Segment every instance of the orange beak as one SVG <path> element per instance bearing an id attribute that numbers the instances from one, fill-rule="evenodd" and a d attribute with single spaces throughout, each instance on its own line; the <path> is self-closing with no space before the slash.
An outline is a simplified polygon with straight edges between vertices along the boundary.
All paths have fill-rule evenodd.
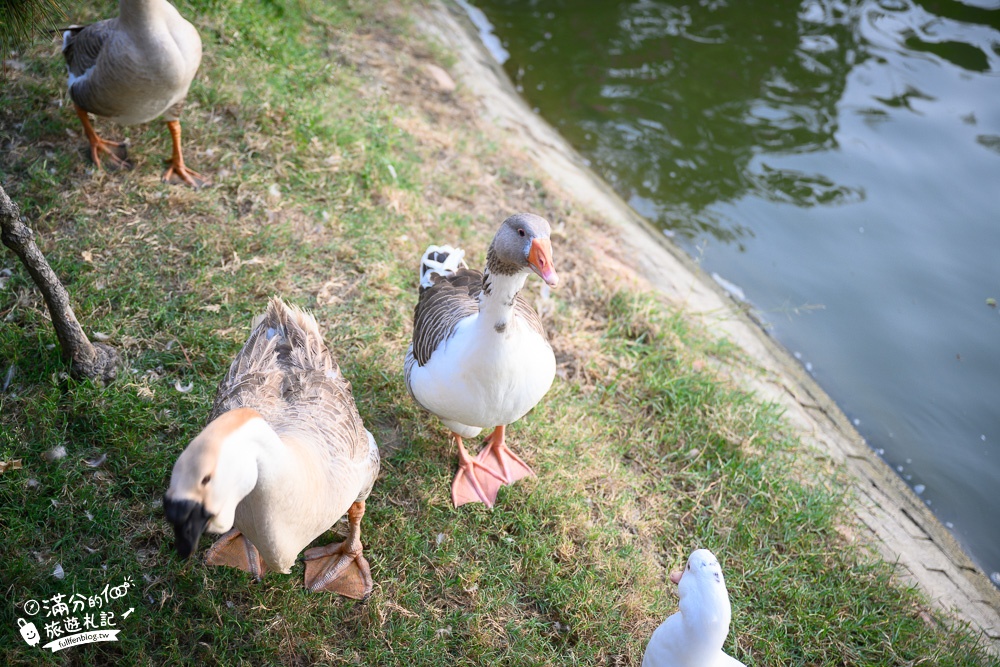
<path id="1" fill-rule="evenodd" d="M 679 584 L 683 574 L 683 570 L 679 570 L 670 573 L 669 577 L 670 581 L 674 584 Z"/>
<path id="2" fill-rule="evenodd" d="M 551 243 L 549 239 L 545 238 L 536 238 L 532 241 L 527 260 L 532 269 L 551 287 L 555 287 L 558 283 L 558 276 L 553 266 L 551 255 Z"/>

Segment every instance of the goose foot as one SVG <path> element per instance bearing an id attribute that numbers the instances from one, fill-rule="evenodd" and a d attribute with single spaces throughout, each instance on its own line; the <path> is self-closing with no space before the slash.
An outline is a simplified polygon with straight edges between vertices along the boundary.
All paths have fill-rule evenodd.
<path id="1" fill-rule="evenodd" d="M 238 529 L 232 529 L 220 537 L 206 552 L 206 561 L 209 565 L 234 567 L 250 573 L 260 582 L 267 570 L 256 547 Z"/>
<path id="2" fill-rule="evenodd" d="M 511 484 L 524 477 L 536 475 L 532 469 L 519 457 L 508 448 L 505 443 L 505 426 L 497 426 L 485 441 L 485 446 L 476 457 L 476 461 L 489 471 L 502 480 L 503 484 Z"/>
<path id="3" fill-rule="evenodd" d="M 211 185 L 211 181 L 200 174 L 186 167 L 182 161 L 176 162 L 172 159 L 165 161 L 169 165 L 162 175 L 161 182 L 177 185 L 184 183 L 195 189 L 199 189 L 206 186 Z"/>
<path id="4" fill-rule="evenodd" d="M 89 145 L 89 154 L 96 168 L 102 168 L 101 157 L 102 153 L 107 155 L 109 163 L 116 169 L 131 169 L 133 165 L 127 161 L 127 146 L 123 143 L 111 141 L 101 138 L 96 132 L 90 122 L 88 113 L 79 106 L 75 106 L 76 112 L 82 123 Z"/>
<path id="5" fill-rule="evenodd" d="M 167 123 L 173 144 L 172 157 L 165 161 L 168 166 L 161 178 L 162 182 L 173 184 L 186 184 L 196 189 L 211 185 L 210 180 L 185 166 L 181 149 L 181 132 L 179 120 L 167 121 Z"/>
<path id="6" fill-rule="evenodd" d="M 461 437 L 453 433 L 452 437 L 456 440 L 458 448 L 459 468 L 452 485 L 452 495 L 453 503 L 456 508 L 466 503 L 473 502 L 482 502 L 489 508 L 493 508 L 499 488 L 503 485 L 503 478 L 477 459 L 470 456 L 463 445 Z"/>
<path id="7" fill-rule="evenodd" d="M 349 536 L 342 542 L 309 549 L 304 553 L 305 567 L 305 587 L 312 592 L 329 591 L 349 598 L 363 600 L 372 593 L 373 583 L 368 562 L 362 554 L 362 545 L 360 539 L 360 522 L 365 510 L 364 501 L 356 501 L 348 511 Z"/>

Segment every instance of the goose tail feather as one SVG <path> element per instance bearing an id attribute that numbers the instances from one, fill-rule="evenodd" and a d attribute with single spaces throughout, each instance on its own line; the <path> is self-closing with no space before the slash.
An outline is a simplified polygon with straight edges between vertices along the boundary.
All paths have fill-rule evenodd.
<path id="1" fill-rule="evenodd" d="M 435 277 L 445 277 L 453 275 L 461 268 L 468 268 L 464 260 L 465 250 L 447 245 L 430 245 L 420 260 L 420 290 L 426 289 L 433 286 Z"/>

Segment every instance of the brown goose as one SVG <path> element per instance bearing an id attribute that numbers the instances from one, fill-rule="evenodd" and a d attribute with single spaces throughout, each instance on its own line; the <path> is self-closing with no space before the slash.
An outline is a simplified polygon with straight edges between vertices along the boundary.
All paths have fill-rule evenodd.
<path id="1" fill-rule="evenodd" d="M 368 496 L 379 471 L 379 453 L 372 435 L 364 428 L 353 401 L 350 386 L 331 355 L 312 316 L 273 297 L 219 387 L 208 426 L 189 444 L 176 461 L 164 500 L 165 515 L 174 526 L 178 553 L 185 558 L 195 549 L 202 532 L 225 533 L 207 552 L 208 564 L 238 567 L 261 579 L 266 571 L 287 572 L 303 548 L 330 528 L 346 512 L 349 523 L 349 537 L 343 542 L 306 550 L 305 586 L 313 591 L 326 590 L 357 599 L 367 597 L 373 587 L 369 567 L 361 552 L 360 523 Z"/>
<path id="2" fill-rule="evenodd" d="M 196 188 L 208 183 L 201 175 L 186 167 L 182 155 L 179 116 L 190 85 L 200 64 L 202 47 L 198 31 L 166 0 L 119 0 L 119 17 L 86 26 L 73 26 L 63 33 L 63 52 L 69 71 L 69 92 L 89 142 L 91 157 L 99 168 L 102 152 L 117 166 L 128 165 L 114 150 L 122 145 L 103 139 L 95 132 L 88 118 L 88 112 L 126 125 L 144 123 L 161 116 L 165 119 L 173 142 L 173 152 L 162 178 L 167 183 L 177 179 Z"/>
<path id="3" fill-rule="evenodd" d="M 413 339 L 404 363 L 407 386 L 417 403 L 440 418 L 458 445 L 459 469 L 452 486 L 452 498 L 456 507 L 468 502 L 482 502 L 492 508 L 499 488 L 533 473 L 531 468 L 505 445 L 505 427 L 525 415 L 547 393 L 555 374 L 555 358 L 537 313 L 519 294 L 530 272 L 535 272 L 551 287 L 559 281 L 552 264 L 549 222 L 538 216 L 521 212 L 504 220 L 490 245 L 484 274 L 464 268 L 463 251 L 448 247 L 431 246 L 422 258 L 420 296 L 415 309 Z M 466 450 L 461 439 L 474 437 L 484 428 L 494 429 L 475 459 Z"/>

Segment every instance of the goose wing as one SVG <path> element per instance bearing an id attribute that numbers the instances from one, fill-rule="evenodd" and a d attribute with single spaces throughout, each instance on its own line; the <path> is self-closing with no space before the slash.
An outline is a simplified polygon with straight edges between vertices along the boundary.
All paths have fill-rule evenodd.
<path id="1" fill-rule="evenodd" d="M 421 290 L 418 302 L 415 307 L 412 348 L 412 355 L 418 365 L 426 364 L 435 350 L 445 341 L 453 335 L 458 324 L 467 317 L 478 313 L 479 309 L 478 297 L 483 287 L 483 275 L 478 271 L 463 268 L 450 275 L 436 277 L 432 286 Z"/>
<path id="2" fill-rule="evenodd" d="M 119 34 L 118 18 L 112 18 L 85 26 L 72 26 L 64 32 L 63 54 L 69 71 L 69 93 L 74 102 L 87 111 L 100 115 L 110 115 L 111 110 L 103 108 L 90 82 L 90 76 L 93 70 L 98 64 L 101 53 Z"/>
<path id="3" fill-rule="evenodd" d="M 527 325 L 544 339 L 547 339 L 541 319 L 536 311 L 519 293 L 515 299 L 515 317 L 519 318 L 521 322 Z"/>
<path id="4" fill-rule="evenodd" d="M 370 458 L 370 441 L 354 402 L 350 384 L 343 375 L 323 339 L 314 318 L 303 311 L 274 298 L 256 324 L 250 336 L 220 384 L 210 419 L 241 406 L 256 409 L 279 435 L 286 434 L 324 444 L 324 451 L 333 458 L 360 462 Z"/>

